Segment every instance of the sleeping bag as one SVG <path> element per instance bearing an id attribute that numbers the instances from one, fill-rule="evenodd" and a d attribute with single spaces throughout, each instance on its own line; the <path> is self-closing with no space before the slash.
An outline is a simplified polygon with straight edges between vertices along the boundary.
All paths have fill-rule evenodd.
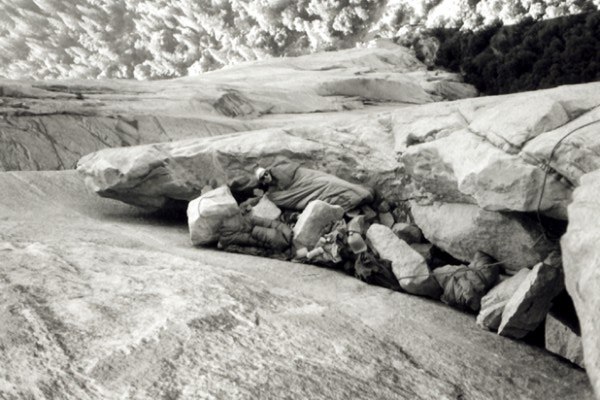
<path id="1" fill-rule="evenodd" d="M 328 173 L 302 167 L 297 162 L 282 161 L 271 166 L 269 170 L 273 180 L 269 185 L 267 195 L 269 199 L 279 207 L 287 209 L 302 210 L 313 200 L 321 200 L 333 205 L 340 205 L 346 212 L 362 204 L 372 201 L 373 197 L 372 190 L 357 184 L 353 184 Z"/>

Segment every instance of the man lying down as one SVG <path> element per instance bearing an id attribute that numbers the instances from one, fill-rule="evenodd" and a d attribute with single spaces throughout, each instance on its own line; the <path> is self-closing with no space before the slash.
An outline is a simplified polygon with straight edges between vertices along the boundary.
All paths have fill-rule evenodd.
<path id="1" fill-rule="evenodd" d="M 321 200 L 333 205 L 338 205 L 348 211 L 373 201 L 373 191 L 368 188 L 348 182 L 333 175 L 316 170 L 302 167 L 297 162 L 280 161 L 267 168 L 258 168 L 255 173 L 260 186 L 265 190 L 268 197 L 274 204 L 283 209 L 302 210 L 313 200 Z"/>
<path id="2" fill-rule="evenodd" d="M 395 289 L 399 287 L 389 265 L 367 253 L 369 251 L 362 238 L 365 232 L 364 223 L 348 223 L 355 218 L 361 221 L 361 209 L 372 203 L 374 198 L 372 189 L 346 181 L 330 174 L 303 167 L 298 163 L 285 160 L 275 163 L 267 168 L 259 167 L 250 183 L 247 176 L 234 179 L 227 185 L 214 189 L 189 203 L 188 214 L 192 243 L 198 245 L 217 244 L 218 248 L 225 251 L 290 260 L 302 261 L 342 269 L 368 282 Z M 330 219 L 318 226 L 309 229 L 313 244 L 300 246 L 295 239 L 294 229 L 299 216 L 313 202 L 319 202 L 322 208 L 335 208 L 335 217 L 319 215 L 319 211 L 314 212 L 313 219 Z M 253 189 L 258 189 L 258 196 L 252 195 Z"/>
<path id="3" fill-rule="evenodd" d="M 480 309 L 481 298 L 498 281 L 500 272 L 499 263 L 486 253 L 478 252 L 468 267 L 457 260 L 446 258 L 444 254 L 434 255 L 433 245 L 424 243 L 421 231 L 414 225 L 408 224 L 408 216 L 401 206 L 376 197 L 371 189 L 345 181 L 332 175 L 303 167 L 294 162 L 280 161 L 267 168 L 258 168 L 252 178 L 245 176 L 205 193 L 188 204 L 188 220 L 192 242 L 196 245 L 215 245 L 225 251 L 303 262 L 339 269 L 367 283 L 441 300 L 450 305 L 475 312 Z M 397 268 L 400 276 L 396 276 L 392 261 L 386 257 L 409 259 L 407 268 Z M 399 253 L 390 254 L 390 248 Z"/>

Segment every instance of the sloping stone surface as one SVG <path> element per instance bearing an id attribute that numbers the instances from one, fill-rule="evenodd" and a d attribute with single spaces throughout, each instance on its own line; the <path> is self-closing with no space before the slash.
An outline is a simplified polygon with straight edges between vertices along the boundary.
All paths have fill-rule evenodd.
<path id="1" fill-rule="evenodd" d="M 581 179 L 581 186 L 574 191 L 573 202 L 569 207 L 569 221 L 567 232 L 561 240 L 566 287 L 575 305 L 581 328 L 585 362 L 585 366 L 597 394 L 600 394 L 600 343 L 598 339 L 600 332 L 600 248 L 598 244 L 600 240 L 600 208 L 600 170 L 584 175 Z"/>
<path id="2" fill-rule="evenodd" d="M 106 114 L 99 110 L 98 102 L 88 102 L 82 101 L 84 110 L 55 110 L 47 112 L 42 109 L 35 112 L 28 109 L 21 114 L 15 114 L 13 109 L 4 109 L 0 106 L 0 147 L 0 170 L 42 170 L 71 169 L 75 167 L 77 160 L 86 154 L 104 148 L 136 145 L 142 143 L 164 142 L 193 136 L 210 136 L 252 129 L 256 124 L 216 118 L 204 118 L 196 116 L 184 116 L 131 114 L 114 112 Z M 31 104 L 32 109 L 38 105 Z M 19 98 L 19 104 L 24 102 Z"/>
<path id="3" fill-rule="evenodd" d="M 592 399 L 586 375 L 539 349 L 476 329 L 472 317 L 426 299 L 374 287 L 332 270 L 189 247 L 187 227 L 141 213 L 132 207 L 87 194 L 79 177 L 73 172 L 0 173 L 0 221 L 1 262 L 0 267 L 0 362 L 2 366 L 1 397 L 48 399 L 178 398 L 182 400 L 204 398 L 314 398 L 487 399 L 502 396 L 513 399 Z"/>
<path id="4" fill-rule="evenodd" d="M 540 210 L 549 217 L 566 218 L 565 210 L 573 188 L 581 183 L 581 176 L 600 166 L 597 126 L 584 127 L 555 147 L 573 129 L 597 119 L 600 102 L 600 82 L 528 93 L 437 102 L 476 95 L 472 88 L 460 82 L 456 75 L 428 70 L 404 49 L 391 45 L 298 57 L 266 60 L 216 71 L 201 77 L 149 82 L 105 81 L 36 82 L 32 83 L 0 80 L 0 170 L 73 168 L 78 157 L 102 148 L 160 142 L 175 142 L 107 151 L 86 156 L 79 165 L 89 187 L 102 195 L 156 210 L 172 201 L 196 198 L 204 187 L 226 183 L 233 177 L 251 174 L 255 165 L 269 163 L 280 155 L 349 180 L 374 187 L 385 197 L 395 204 L 406 199 L 472 204 L 477 210 L 536 211 L 545 169 L 549 171 Z M 529 224 L 518 214 L 470 212 L 465 232 L 437 226 L 436 240 L 466 259 L 483 244 L 509 257 L 511 272 L 539 261 L 549 245 L 538 241 L 539 231 L 512 225 Z M 588 349 L 598 337 L 596 326 L 583 331 Z M 463 219 L 442 218 L 434 212 L 431 220 L 461 224 Z M 461 396 L 438 392 L 434 398 Z M 512 397 L 535 397 L 527 394 L 509 392 Z M 498 222 L 508 229 L 499 231 L 494 225 Z M 387 395 L 368 392 L 373 398 Z M 406 165 L 398 161 L 403 152 Z M 597 242 L 581 240 L 591 247 Z M 13 224 L 5 229 L 12 235 Z"/>
<path id="5" fill-rule="evenodd" d="M 392 111 L 392 127 L 395 139 L 395 151 L 401 153 L 411 146 L 445 137 L 454 132 L 468 127 L 468 122 L 460 110 L 460 104 L 467 104 L 463 102 L 444 102 L 424 105 L 417 107 L 407 107 L 400 110 Z"/>

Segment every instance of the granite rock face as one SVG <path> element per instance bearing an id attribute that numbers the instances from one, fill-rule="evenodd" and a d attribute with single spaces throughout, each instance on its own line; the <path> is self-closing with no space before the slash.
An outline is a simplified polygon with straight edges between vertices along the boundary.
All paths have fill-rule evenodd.
<path id="1" fill-rule="evenodd" d="M 582 176 L 600 167 L 600 142 L 596 121 L 600 115 L 600 82 L 504 96 L 480 97 L 454 74 L 428 70 L 404 48 L 388 45 L 248 63 L 192 78 L 147 82 L 108 81 L 14 82 L 0 80 L 0 170 L 70 169 L 77 165 L 89 189 L 104 196 L 153 210 L 191 200 L 210 189 L 252 175 L 255 166 L 267 165 L 281 157 L 376 189 L 378 197 L 393 204 L 395 221 L 412 222 L 405 200 L 417 200 L 411 214 L 430 242 L 465 262 L 481 249 L 503 263 L 511 274 L 542 261 L 555 245 L 545 240 L 530 216 L 534 213 L 571 221 L 563 246 L 568 288 L 578 307 L 589 374 L 598 387 L 598 324 L 594 269 L 597 239 L 591 224 L 596 196 L 572 205 L 566 213 L 574 189 L 588 181 Z M 269 285 L 224 283 L 219 271 L 207 285 L 218 294 L 196 292 L 206 271 L 195 267 L 205 261 L 217 271 L 233 262 L 210 253 L 189 253 L 190 264 L 165 251 L 182 235 L 178 253 L 190 245 L 184 232 L 152 234 L 158 222 L 139 232 L 138 213 L 124 205 L 86 196 L 72 174 L 51 183 L 72 196 L 61 197 L 41 180 L 31 187 L 21 185 L 31 179 L 53 174 L 8 174 L 0 191 L 0 211 L 21 210 L 51 192 L 61 199 L 42 209 L 44 213 L 57 206 L 63 214 L 44 228 L 26 215 L 12 214 L 4 221 L 0 247 L 14 265 L 45 266 L 58 277 L 56 293 L 80 296 L 79 290 L 68 291 L 77 279 L 63 273 L 80 258 L 101 272 L 99 278 L 81 277 L 82 287 L 98 287 L 113 294 L 107 298 L 91 296 L 73 304 L 54 294 L 27 287 L 40 270 L 18 279 L 21 269 L 1 270 L 0 281 L 16 301 L 2 310 L 18 310 L 24 318 L 19 332 L 32 333 L 31 348 L 52 348 L 47 358 L 11 353 L 10 373 L 10 381 L 26 379 L 12 371 L 67 371 L 57 379 L 44 378 L 34 395 L 49 397 L 46 387 L 58 387 L 78 398 L 113 398 L 127 393 L 141 398 L 248 397 L 316 397 L 313 377 L 332 377 L 323 397 L 406 398 L 492 398 L 500 391 L 508 398 L 585 398 L 581 376 L 547 359 L 543 354 L 472 328 L 472 322 L 436 303 L 425 307 L 422 299 L 392 300 L 396 297 L 360 295 L 365 287 L 340 293 L 338 274 L 327 287 L 321 282 L 289 275 L 289 263 L 266 269 L 246 258 L 233 258 L 241 274 L 250 273 Z M 84 244 L 65 265 L 53 257 L 31 258 L 41 248 L 13 240 L 22 231 L 44 244 L 57 234 L 98 244 L 110 243 L 121 248 L 94 252 Z M 135 335 L 131 342 L 105 331 L 98 342 L 123 343 L 97 353 L 91 338 L 83 316 L 117 331 L 138 332 L 154 323 L 154 315 L 168 315 L 179 321 L 149 335 Z M 277 322 L 268 333 L 248 334 L 246 320 L 266 324 L 247 303 L 258 304 L 277 295 L 270 288 L 288 282 L 290 300 L 283 300 L 268 315 Z M 411 367 L 372 360 L 378 371 L 393 371 L 390 385 L 374 381 L 357 360 L 379 352 L 414 361 Z M 309 311 L 324 305 L 318 301 L 292 306 L 301 287 L 303 297 L 330 295 L 328 306 L 334 329 L 312 318 Z M 103 218 L 124 218 L 126 237 L 97 231 L 98 219 L 85 219 L 104 206 Z M 214 355 L 209 349 L 237 342 L 239 368 L 246 381 L 240 385 L 226 351 Z M 387 332 L 400 338 L 391 349 L 380 341 L 363 352 L 359 345 L 343 345 L 357 337 L 361 343 Z M 186 266 L 185 281 L 175 289 L 168 286 L 170 268 Z M 255 370 L 256 364 L 273 366 L 291 379 L 264 380 L 267 369 Z M 314 375 L 300 377 L 284 365 L 296 354 L 304 355 L 293 360 Z M 149 269 L 143 258 L 158 248 L 160 253 L 147 264 L 163 264 L 162 270 Z M 316 363 L 306 362 L 323 347 L 335 350 Z M 142 286 L 161 289 L 131 304 Z M 97 386 L 70 377 L 83 372 L 102 383 Z M 187 361 L 212 359 L 221 367 L 206 374 L 207 365 Z M 281 345 L 277 354 L 255 344 L 273 340 Z M 184 383 L 199 377 L 218 386 L 209 388 Z M 188 318 L 184 305 L 191 304 L 205 314 Z M 66 337 L 72 325 L 86 327 L 80 337 Z M 519 367 L 533 361 L 544 365 L 540 373 Z M 125 243 L 143 248 L 118 258 Z M 240 294 L 239 288 L 268 291 L 266 296 Z M 501 385 L 481 385 L 492 372 Z M 234 308 L 211 312 L 215 301 Z M 19 339 L 6 332 L 6 349 Z M 289 337 L 293 351 L 274 338 Z M 113 275 L 132 286 L 123 287 L 110 280 Z M 365 329 L 352 328 L 357 320 L 365 321 Z M 353 356 L 339 358 L 350 347 Z M 97 262 L 85 257 L 99 253 Z M 338 311 L 353 313 L 347 320 Z M 68 362 L 79 367 L 72 374 Z M 158 336 L 159 346 L 148 345 Z M 10 193 L 21 190 L 18 200 Z M 94 361 L 80 354 L 94 354 Z"/>
<path id="2" fill-rule="evenodd" d="M 71 170 L 58 172 L 0 173 L 0 214 L 0 363 L 2 367 L 1 398 L 96 400 L 123 398 L 181 399 L 216 398 L 324 398 L 489 399 L 502 392 L 507 398 L 587 400 L 593 398 L 586 375 L 540 349 L 473 329 L 472 317 L 422 298 L 365 285 L 358 280 L 328 269 L 190 247 L 185 225 L 168 224 L 133 207 L 88 194 L 79 176 Z M 493 384 L 481 385 L 493 376 Z"/>
<path id="3" fill-rule="evenodd" d="M 574 185 L 578 185 L 583 174 L 600 169 L 600 161 L 598 154 L 600 143 L 597 133 L 600 126 L 600 107 L 596 107 L 591 110 L 563 125 L 553 130 L 545 132 L 528 142 L 523 148 L 520 154 L 523 159 L 533 163 L 545 163 Z M 549 154 L 553 154 L 551 160 Z"/>
<path id="4" fill-rule="evenodd" d="M 600 170 L 582 176 L 580 180 L 581 186 L 575 190 L 572 203 L 569 207 L 569 221 L 567 232 L 561 240 L 566 287 L 575 305 L 581 329 L 586 371 L 589 375 L 597 393 L 600 393 L 600 343 L 598 339 L 600 332 L 600 246 L 600 222 Z"/>
<path id="5" fill-rule="evenodd" d="M 416 223 L 421 229 L 425 237 L 434 244 L 458 259 L 465 261 L 471 261 L 478 250 L 488 254 L 502 263 L 507 270 L 513 273 L 521 269 L 530 267 L 544 259 L 556 246 L 544 238 L 538 226 L 533 222 L 515 215 L 483 210 L 475 205 L 469 204 L 439 203 L 431 205 L 420 205 L 413 202 L 410 207 Z"/>
<path id="6" fill-rule="evenodd" d="M 102 150 L 84 157 L 78 162 L 78 170 L 84 177 L 89 188 L 101 196 L 113 198 L 132 204 L 154 208 L 161 208 L 170 200 L 190 200 L 196 197 L 205 185 L 219 186 L 237 178 L 251 178 L 259 165 L 267 166 L 283 157 L 288 160 L 300 162 L 303 166 L 327 172 L 349 181 L 375 187 L 392 199 L 402 197 L 401 183 L 396 172 L 397 166 L 392 155 L 382 149 L 386 140 L 391 140 L 390 135 L 385 133 L 385 127 L 377 119 L 363 118 L 362 122 L 329 128 L 315 127 L 282 129 L 278 128 L 167 143 Z M 339 143 L 346 144 L 342 148 Z"/>
<path id="7" fill-rule="evenodd" d="M 517 211 L 524 212 L 536 210 L 541 192 L 545 172 L 540 168 L 527 163 L 517 155 L 509 154 L 496 147 L 488 141 L 466 130 L 460 130 L 440 139 L 409 148 L 402 156 L 408 173 L 422 189 L 437 201 L 471 203 L 492 211 Z M 570 187 L 552 175 L 546 180 L 541 208 L 546 214 L 561 218 L 566 218 L 566 205 L 570 197 Z"/>
<path id="8" fill-rule="evenodd" d="M 386 103 L 419 104 L 443 100 L 475 96 L 477 92 L 472 86 L 462 83 L 459 75 L 438 71 L 429 71 L 408 49 L 388 43 L 378 46 L 315 54 L 308 56 L 246 63 L 195 77 L 156 81 L 137 81 L 111 80 L 95 81 L 29 82 L 0 80 L 0 170 L 38 170 L 71 169 L 82 155 L 104 148 L 170 141 L 194 137 L 205 137 L 286 124 L 285 118 L 278 121 L 263 121 L 262 116 L 321 113 L 364 109 L 366 104 Z M 445 82 L 458 89 L 449 94 Z M 296 118 L 290 118 L 292 125 Z"/>
<path id="9" fill-rule="evenodd" d="M 597 169 L 600 159 L 593 127 L 585 124 L 596 120 L 600 103 L 600 84 L 594 83 L 577 87 L 563 87 L 535 92 L 462 100 L 441 105 L 425 105 L 417 109 L 394 113 L 393 118 L 397 152 L 401 153 L 407 172 L 415 181 L 415 195 L 428 197 L 432 200 L 476 204 L 487 210 L 528 212 L 540 210 L 542 214 L 561 219 L 567 219 L 566 210 L 573 188 L 582 174 Z M 560 141 L 562 137 L 570 133 L 569 139 Z"/>
<path id="10" fill-rule="evenodd" d="M 484 137 L 495 146 L 509 153 L 517 153 L 525 143 L 542 133 L 553 130 L 569 121 L 569 116 L 560 102 L 549 97 L 533 94 L 515 97 L 486 108 L 475 115 L 469 126 L 473 132 Z"/>

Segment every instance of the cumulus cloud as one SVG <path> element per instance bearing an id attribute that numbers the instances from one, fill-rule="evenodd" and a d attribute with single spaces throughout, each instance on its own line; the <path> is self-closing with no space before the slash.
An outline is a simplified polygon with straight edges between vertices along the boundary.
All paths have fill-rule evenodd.
<path id="1" fill-rule="evenodd" d="M 406 32 L 405 26 L 433 27 L 438 26 L 473 28 L 499 20 L 513 24 L 528 15 L 537 18 L 547 18 L 580 12 L 591 1 L 577 0 L 282 0 L 69 0 L 12 0 L 0 3 L 0 76 L 16 79 L 23 78 L 45 79 L 60 78 L 122 78 L 155 79 L 197 74 L 231 64 L 273 56 L 294 55 L 323 50 L 351 47 L 367 37 L 378 36 L 396 38 Z M 592 0 L 597 8 L 600 0 Z"/>

